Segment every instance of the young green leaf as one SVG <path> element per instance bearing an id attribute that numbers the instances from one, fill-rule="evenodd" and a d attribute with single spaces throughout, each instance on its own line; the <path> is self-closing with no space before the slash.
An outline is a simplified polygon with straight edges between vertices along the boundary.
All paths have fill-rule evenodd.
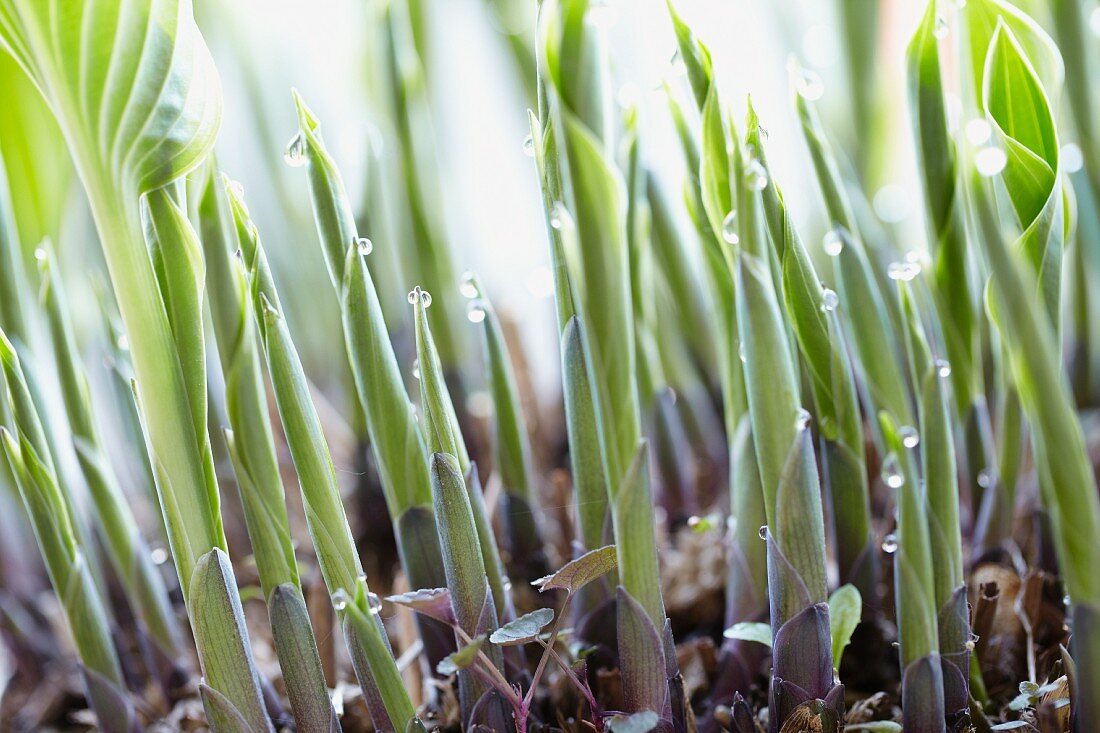
<path id="1" fill-rule="evenodd" d="M 858 589 L 850 584 L 845 584 L 832 593 L 828 599 L 830 625 L 834 665 L 839 668 L 841 658 L 844 650 L 848 645 L 862 615 L 863 609 L 862 597 Z"/>
<path id="2" fill-rule="evenodd" d="M 739 622 L 724 631 L 723 636 L 728 639 L 735 639 L 755 642 L 771 648 L 772 644 L 772 633 L 770 625 L 766 623 L 752 622 Z"/>

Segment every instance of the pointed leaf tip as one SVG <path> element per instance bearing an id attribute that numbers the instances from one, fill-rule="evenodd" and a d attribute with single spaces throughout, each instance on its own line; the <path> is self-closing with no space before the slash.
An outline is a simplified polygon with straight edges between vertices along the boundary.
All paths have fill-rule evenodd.
<path id="1" fill-rule="evenodd" d="M 617 566 L 616 546 L 609 545 L 589 552 L 568 563 L 554 573 L 532 582 L 532 584 L 542 592 L 553 589 L 563 589 L 572 595 L 581 588 L 607 574 Z"/>

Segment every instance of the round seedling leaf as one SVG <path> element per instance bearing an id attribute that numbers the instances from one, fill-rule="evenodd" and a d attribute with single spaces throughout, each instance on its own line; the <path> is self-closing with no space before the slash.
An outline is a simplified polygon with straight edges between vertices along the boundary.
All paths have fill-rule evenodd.
<path id="1" fill-rule="evenodd" d="M 489 640 L 496 645 L 507 646 L 529 643 L 534 640 L 538 635 L 554 618 L 554 610 L 549 608 L 541 608 L 524 615 L 509 622 L 492 633 Z"/>

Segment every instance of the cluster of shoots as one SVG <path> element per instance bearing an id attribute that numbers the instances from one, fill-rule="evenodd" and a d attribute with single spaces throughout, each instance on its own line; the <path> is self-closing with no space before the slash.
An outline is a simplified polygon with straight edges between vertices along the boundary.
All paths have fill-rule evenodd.
<path id="1" fill-rule="evenodd" d="M 332 658 L 346 659 L 375 729 L 646 731 L 957 731 L 994 728 L 1100 730 L 1100 500 L 1080 415 L 1097 399 L 1090 311 L 1100 217 L 1100 119 L 1094 115 L 1096 41 L 1087 37 L 1086 2 L 1027 3 L 1035 18 L 1003 0 L 929 1 L 906 49 L 909 128 L 898 137 L 916 151 L 924 236 L 906 240 L 864 192 L 881 177 L 873 142 L 882 138 L 873 67 L 877 11 L 838 2 L 850 93 L 841 121 L 824 114 L 825 84 L 792 58 L 790 87 L 801 140 L 770 139 L 750 101 L 738 115 L 722 94 L 710 51 L 669 2 L 678 71 L 662 84 L 684 168 L 674 181 L 650 170 L 639 111 L 610 98 L 614 66 L 604 34 L 611 8 L 594 0 L 541 0 L 536 17 L 490 1 L 531 104 L 525 149 L 543 200 L 560 358 L 560 400 L 567 455 L 538 447 L 509 317 L 449 244 L 429 144 L 425 17 L 419 3 L 367 2 L 371 108 L 385 145 L 370 145 L 366 199 L 354 207 L 316 116 L 295 91 L 296 129 L 282 157 L 308 184 L 309 199 L 284 208 L 312 215 L 325 273 L 297 273 L 277 247 L 266 249 L 241 187 L 221 172 L 213 155 L 222 106 L 218 76 L 187 1 L 0 0 L 0 45 L 23 70 L 55 116 L 89 202 L 111 285 L 100 298 L 114 390 L 92 390 L 59 261 L 49 240 L 29 250 L 0 164 L 0 501 L 5 516 L 2 626 L 14 649 L 36 648 L 18 610 L 37 604 L 36 572 L 51 584 L 71 634 L 89 706 L 103 731 L 136 731 L 168 713 L 180 674 L 195 677 L 208 724 L 214 731 L 341 731 Z M 1066 626 L 1058 659 L 1033 659 L 1007 722 L 984 684 L 993 663 L 982 655 L 992 589 L 967 582 L 977 565 L 1004 557 L 1057 574 Z M 687 630 L 717 647 L 704 684 L 686 684 L 661 552 L 709 532 L 725 550 L 725 610 L 720 628 Z M 235 487 L 277 663 L 261 669 L 254 656 L 222 513 L 222 493 Z M 805 146 L 816 206 L 825 224 L 803 238 L 768 161 L 769 147 Z M 349 491 L 336 467 L 337 432 L 350 432 L 370 490 Z M 878 689 L 897 694 L 898 716 L 853 719 L 845 703 Z M 322 403 L 308 371 L 322 364 L 346 384 L 343 404 Z M 340 317 L 320 336 L 303 327 L 320 298 Z M 364 513 L 397 550 L 393 569 L 370 555 L 385 543 L 361 529 Z M 487 430 L 470 406 L 479 388 L 491 407 Z M 859 667 L 888 669 L 869 692 Z M 341 652 L 314 626 L 338 624 Z M 300 509 L 310 542 L 300 542 L 290 520 Z M 329 604 L 312 602 L 311 586 L 324 587 Z M 395 618 L 416 619 L 400 636 Z M 134 642 L 118 632 L 132 618 Z"/>

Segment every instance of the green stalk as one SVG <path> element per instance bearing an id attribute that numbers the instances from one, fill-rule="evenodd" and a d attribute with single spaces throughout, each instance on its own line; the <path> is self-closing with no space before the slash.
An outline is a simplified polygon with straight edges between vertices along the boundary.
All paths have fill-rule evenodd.
<path id="1" fill-rule="evenodd" d="M 747 146 L 754 150 L 767 178 L 762 194 L 764 217 L 781 267 L 784 305 L 801 354 L 810 374 L 810 386 L 818 418 L 824 476 L 831 502 L 841 582 L 854 583 L 863 598 L 876 598 L 879 571 L 871 523 L 870 500 L 863 435 L 863 424 L 855 381 L 836 309 L 839 299 L 836 293 L 823 287 L 808 252 L 794 227 L 778 184 L 771 178 L 762 144 L 758 119 L 750 107 Z"/>
<path id="2" fill-rule="evenodd" d="M 980 312 L 975 301 L 971 257 L 958 182 L 956 144 L 948 129 L 937 29 L 939 18 L 935 1 L 930 2 L 907 50 L 910 112 L 920 168 L 930 253 L 933 260 L 933 296 L 943 334 L 957 413 L 964 424 L 964 440 L 968 450 L 967 471 L 975 510 L 982 513 L 977 533 L 979 546 L 988 548 L 998 545 L 1011 530 L 1011 492 L 999 480 L 995 486 L 981 486 L 995 475 L 995 455 L 984 392 L 984 375 L 980 347 Z"/>
<path id="3" fill-rule="evenodd" d="M 912 424 L 913 409 L 899 363 L 901 352 L 886 302 L 888 295 L 883 293 L 873 272 L 835 160 L 815 110 L 805 95 L 796 92 L 795 104 L 830 223 L 829 243 L 825 248 L 833 260 L 840 305 L 850 327 L 861 378 L 872 402 L 869 407 L 886 410 L 905 424 Z M 792 74 L 800 73 L 797 68 L 792 68 Z"/>
<path id="4" fill-rule="evenodd" d="M 439 529 L 444 568 L 458 627 L 471 639 L 496 629 L 498 623 L 493 592 L 486 578 L 487 569 L 478 540 L 478 531 L 465 482 L 457 459 L 450 453 L 434 452 L 431 460 L 432 483 L 435 513 Z M 464 725 L 473 725 L 478 722 L 471 717 L 475 706 L 490 689 L 488 683 L 463 669 L 458 676 Z M 503 657 L 499 647 L 491 644 L 488 651 L 495 668 L 503 671 Z"/>
<path id="5" fill-rule="evenodd" d="M 476 322 L 480 319 L 489 386 L 494 408 L 493 429 L 494 433 L 493 448 L 494 465 L 500 477 L 502 489 L 501 508 L 506 544 L 514 570 L 523 580 L 530 581 L 547 574 L 548 568 L 537 516 L 539 504 L 532 478 L 530 441 L 512 365 L 500 320 L 477 277 L 470 272 L 464 280 L 465 294 L 471 298 L 468 308 L 469 319 Z"/>
<path id="6" fill-rule="evenodd" d="M 62 283 L 53 261 L 53 251 L 41 246 L 36 254 L 42 278 L 41 297 L 48 320 L 62 397 L 77 458 L 95 508 L 95 514 L 110 560 L 145 628 L 166 655 L 174 656 L 180 653 L 182 641 L 163 580 L 154 563 L 104 447 L 92 409 L 91 394 L 76 345 Z"/>
<path id="7" fill-rule="evenodd" d="M 426 310 L 432 302 L 431 295 L 417 287 L 407 296 L 414 309 L 415 336 L 421 394 L 421 406 L 428 443 L 428 448 L 432 455 L 446 454 L 455 458 L 460 476 L 474 478 L 477 468 L 470 462 L 450 395 L 447 389 L 442 366 L 428 322 Z M 497 619 L 509 617 L 509 595 L 498 548 L 481 494 L 480 482 L 463 480 L 471 510 L 482 563 L 482 571 L 476 580 L 479 585 L 482 576 L 487 576 Z M 439 498 L 436 489 L 437 481 L 433 475 L 433 502 L 438 517 Z M 444 539 L 446 533 L 440 525 L 441 548 L 445 558 L 448 551 Z M 466 629 L 472 638 L 477 634 Z M 437 471 L 433 460 L 433 474 Z"/>
<path id="8" fill-rule="evenodd" d="M 670 98 L 670 106 L 679 132 L 689 176 L 688 207 L 702 244 L 704 268 L 714 310 L 724 425 L 728 445 L 730 510 L 735 519 L 730 548 L 730 570 L 727 593 L 726 623 L 755 622 L 768 613 L 767 554 L 758 537 L 758 528 L 768 521 L 748 411 L 734 290 L 735 278 L 729 240 L 739 238 L 733 196 L 728 180 L 730 163 L 726 150 L 726 124 L 713 78 L 710 51 L 694 35 L 669 2 L 668 8 L 695 101 L 701 117 L 701 144 L 697 144 L 680 107 Z M 731 641 L 724 646 L 723 669 L 725 688 L 719 691 L 729 700 L 735 692 L 747 690 L 756 678 L 761 652 L 750 644 Z"/>
<path id="9" fill-rule="evenodd" d="M 933 732 L 946 730 L 942 674 L 939 648 L 932 554 L 926 516 L 927 499 L 919 478 L 915 457 L 893 418 L 884 412 L 879 415 L 886 447 L 890 451 L 884 462 L 884 477 L 887 485 L 897 490 L 898 520 L 894 561 L 895 590 L 900 663 L 902 671 L 902 705 L 905 729 Z"/>
<path id="10" fill-rule="evenodd" d="M 268 606 L 274 642 L 298 730 L 320 733 L 330 733 L 341 729 L 328 695 L 317 646 L 307 612 L 294 553 L 285 497 L 266 399 L 266 392 L 245 279 L 231 257 L 238 241 L 231 228 L 234 221 L 243 222 L 245 217 L 234 217 L 228 209 L 214 165 L 210 165 L 199 208 L 205 259 L 208 266 L 208 298 L 226 391 L 226 412 L 230 423 L 225 435 L 237 482 L 263 595 Z"/>
<path id="11" fill-rule="evenodd" d="M 1072 641 L 1077 671 L 1075 705 L 1076 730 L 1085 731 L 1100 728 L 1100 703 L 1090 692 L 1100 686 L 1100 647 L 1095 638 L 1096 621 L 1100 616 L 1100 576 L 1094 571 L 1100 564 L 1100 548 L 1094 540 L 1100 533 L 1100 501 L 1083 434 L 1060 362 L 1056 333 L 1042 306 L 1042 297 L 1033 267 L 1022 250 L 1011 250 L 1002 230 L 988 185 L 976 180 L 970 188 L 984 248 L 992 274 L 993 320 L 1005 342 L 1022 407 L 1031 427 L 1033 447 L 1043 502 L 1051 521 L 1060 574 L 1071 599 L 1070 614 L 1075 632 Z"/>
<path id="12" fill-rule="evenodd" d="M 909 284 L 902 282 L 901 300 L 906 322 L 906 333 L 913 383 L 919 396 L 919 442 L 933 580 L 933 600 L 938 622 L 938 649 L 943 661 L 943 699 L 948 726 L 953 730 L 969 719 L 970 694 L 968 681 L 971 669 L 971 632 L 964 573 L 958 492 L 958 477 L 951 406 L 948 402 L 947 379 L 941 361 L 934 359 Z"/>
<path id="13" fill-rule="evenodd" d="M 405 241 L 405 274 L 424 284 L 427 290 L 440 296 L 432 319 L 438 336 L 440 356 L 449 376 L 457 374 L 463 352 L 463 344 L 459 339 L 461 318 L 455 293 L 457 277 L 439 213 L 443 194 L 434 175 L 436 165 L 425 66 L 410 34 L 410 21 L 403 13 L 402 3 L 391 3 L 385 10 L 385 31 L 386 64 L 393 96 L 392 105 L 407 217 L 408 235 Z"/>
<path id="14" fill-rule="evenodd" d="M 530 124 L 550 248 L 550 259 L 554 277 L 555 299 L 562 369 L 562 388 L 577 518 L 584 550 L 593 550 L 605 545 L 608 512 L 608 494 L 602 456 L 600 452 L 594 402 L 587 376 L 587 361 L 575 299 L 574 286 L 565 261 L 565 248 L 575 248 L 577 233 L 572 217 L 561 203 L 563 195 L 555 135 L 548 114 L 543 115 L 544 125 L 532 114 Z M 584 590 L 581 603 L 574 604 L 576 609 L 582 609 L 595 599 L 602 582 Z"/>
<path id="15" fill-rule="evenodd" d="M 318 121 L 296 94 L 298 116 L 317 231 L 342 314 L 346 350 L 371 443 L 372 450 L 404 567 L 413 588 L 433 588 L 445 585 L 436 530 L 431 508 L 432 496 L 426 448 L 400 372 L 366 258 L 359 253 L 369 253 L 374 245 L 358 234 L 340 173 L 322 141 Z M 427 659 L 433 666 L 454 650 L 450 632 L 436 622 L 418 616 L 418 624 L 428 652 Z"/>
<path id="16" fill-rule="evenodd" d="M 250 302 L 265 355 L 278 410 L 300 484 L 306 519 L 321 571 L 344 630 L 356 672 L 376 728 L 383 730 L 404 730 L 416 720 L 415 711 L 395 663 L 378 612 L 377 600 L 371 595 L 342 503 L 334 465 L 298 354 L 282 314 L 282 307 L 256 227 L 251 221 L 238 194 L 229 185 L 228 190 L 244 266 L 248 272 Z"/>
<path id="17" fill-rule="evenodd" d="M 733 139 L 734 165 L 730 174 L 740 208 L 737 215 L 740 247 L 736 254 L 735 285 L 738 328 L 745 355 L 744 374 L 750 421 L 767 522 L 769 596 L 773 636 L 770 731 L 777 733 L 793 715 L 812 712 L 824 726 L 836 726 L 843 718 L 843 686 L 834 684 L 826 576 L 824 523 L 815 458 L 809 434 L 809 414 L 801 407 L 800 382 L 773 280 L 754 181 L 748 172 L 754 158 L 744 164 L 739 142 Z"/>
<path id="18" fill-rule="evenodd" d="M 636 383 L 633 325 L 630 316 L 630 283 L 625 237 L 625 204 L 621 177 L 608 155 L 607 118 L 601 86 L 603 77 L 597 70 L 605 61 L 599 36 L 585 18 L 588 7 L 586 0 L 568 0 L 559 7 L 543 5 L 540 63 L 547 86 L 551 117 L 562 167 L 566 204 L 575 214 L 578 236 L 577 247 L 564 255 L 574 284 L 577 309 L 584 326 L 581 335 L 585 348 L 608 489 L 622 585 L 643 606 L 655 628 L 664 627 L 665 614 L 659 583 L 649 477 L 645 468 L 647 449 L 641 435 L 640 412 Z M 593 69 L 595 81 L 575 89 L 581 78 L 566 74 L 578 65 Z"/>
<path id="19" fill-rule="evenodd" d="M 61 603 L 82 665 L 88 698 L 102 729 L 111 733 L 127 733 L 137 726 L 110 631 L 108 618 L 104 603 L 84 561 L 86 550 L 78 540 L 71 520 L 73 508 L 67 495 L 61 491 L 53 461 L 16 352 L 5 334 L 0 330 L 0 354 L 6 385 L 4 402 L 14 421 L 14 434 L 6 427 L 0 427 L 6 463 L 15 479 L 36 536 L 53 587 Z"/>

